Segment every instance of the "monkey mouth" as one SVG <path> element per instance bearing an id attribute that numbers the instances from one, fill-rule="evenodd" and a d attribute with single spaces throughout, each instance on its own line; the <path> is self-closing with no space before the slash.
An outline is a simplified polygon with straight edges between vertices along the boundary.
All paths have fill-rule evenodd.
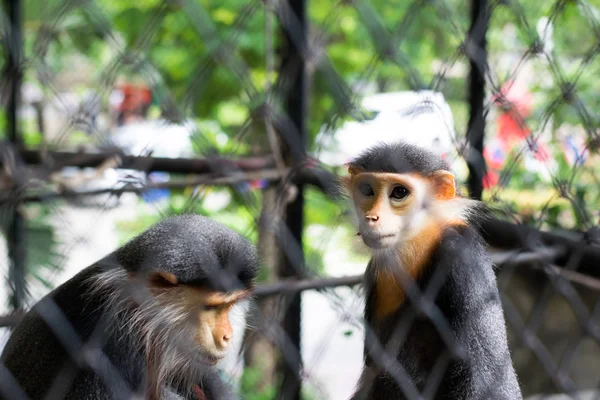
<path id="1" fill-rule="evenodd" d="M 222 355 L 215 355 L 206 353 L 202 353 L 201 355 L 203 360 L 205 364 L 212 366 L 216 365 L 216 364 L 226 356 Z"/>
<path id="2" fill-rule="evenodd" d="M 217 364 L 218 363 L 220 359 L 216 357 L 212 356 L 207 356 L 207 361 L 209 365 L 213 365 L 213 366 Z"/>
<path id="3" fill-rule="evenodd" d="M 364 232 L 361 236 L 365 244 L 369 247 L 375 249 L 379 249 L 387 247 L 393 245 L 393 239 L 397 236 L 394 234 L 383 234 L 371 233 L 365 234 Z"/>

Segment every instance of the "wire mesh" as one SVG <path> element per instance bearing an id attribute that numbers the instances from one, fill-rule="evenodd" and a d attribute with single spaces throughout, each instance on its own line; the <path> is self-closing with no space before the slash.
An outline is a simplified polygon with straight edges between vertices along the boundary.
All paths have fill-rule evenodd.
<path id="1" fill-rule="evenodd" d="M 340 193 L 337 179 L 352 154 L 380 139 L 405 139 L 436 150 L 451 166 L 466 193 L 485 202 L 491 217 L 478 226 L 490 249 L 507 325 L 512 359 L 524 397 L 545 398 L 563 393 L 574 398 L 600 398 L 598 365 L 600 361 L 599 198 L 597 91 L 599 4 L 582 0 L 545 2 L 473 0 L 470 5 L 456 0 L 380 1 L 349 0 L 337 1 L 144 0 L 139 2 L 98 0 L 5 0 L 1 15 L 2 65 L 0 124 L 0 188 L 6 303 L 0 319 L 4 344 L 24 313 L 60 283 L 99 260 L 154 223 L 172 214 L 206 214 L 256 243 L 262 263 L 254 299 L 237 311 L 236 345 L 220 370 L 238 398 L 347 399 L 353 394 L 363 366 L 363 346 L 369 350 L 376 365 L 384 366 L 407 399 L 434 398 L 450 358 L 462 353 L 435 301 L 439 275 L 426 290 L 407 289 L 408 298 L 436 327 L 451 355 L 437 360 L 427 383 L 413 383 L 406 369 L 364 321 L 365 292 L 361 278 L 370 257 L 351 222 L 350 204 Z M 75 360 L 95 370 L 119 395 L 130 399 L 138 389 L 111 364 L 93 333 L 83 339 L 58 305 L 46 296 L 37 310 Z M 9 399 L 33 398 L 1 362 L 0 394 Z M 74 376 L 67 367 L 55 374 L 45 398 L 63 398 Z M 400 347 L 416 317 L 409 315 L 399 323 L 392 342 Z"/>

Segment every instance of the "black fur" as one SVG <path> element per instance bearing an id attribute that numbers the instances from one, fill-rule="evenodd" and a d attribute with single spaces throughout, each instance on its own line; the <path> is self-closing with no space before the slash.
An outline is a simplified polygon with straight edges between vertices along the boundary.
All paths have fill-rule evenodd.
<path id="1" fill-rule="evenodd" d="M 130 272 L 146 272 L 157 270 L 171 272 L 183 283 L 207 284 L 217 287 L 233 279 L 220 279 L 214 285 L 208 277 L 207 269 L 228 271 L 241 280 L 236 286 L 252 286 L 258 270 L 258 259 L 255 248 L 242 236 L 207 218 L 193 215 L 170 217 L 159 223 L 97 263 L 85 269 L 47 295 L 29 311 L 10 337 L 0 359 L 31 399 L 47 399 L 50 393 L 55 394 L 49 399 L 131 399 L 132 392 L 139 395 L 145 392 L 147 362 L 140 348 L 139 338 L 123 338 L 125 332 L 119 331 L 121 314 L 116 315 L 106 309 L 106 293 L 90 295 L 94 288 L 96 277 L 108 267 L 126 270 Z M 212 399 L 233 399 L 212 368 L 205 367 L 197 381 Z M 164 398 L 178 398 L 176 392 L 185 393 L 190 388 L 164 388 Z M 92 354 L 89 359 L 82 359 L 82 344 L 101 353 Z"/>
<path id="2" fill-rule="evenodd" d="M 257 254 L 247 240 L 216 221 L 197 215 L 182 215 L 164 220 L 115 251 L 114 256 L 119 264 L 129 271 L 146 273 L 159 270 L 172 273 L 177 277 L 180 283 L 200 285 L 219 291 L 225 292 L 248 287 L 257 275 L 258 262 Z"/>
<path id="3" fill-rule="evenodd" d="M 374 288 L 375 272 L 371 262 L 366 273 L 367 302 L 365 312 L 366 321 L 382 344 L 387 344 L 392 333 L 411 324 L 404 342 L 400 344 L 397 361 L 405 370 L 418 391 L 423 393 L 440 356 L 449 357 L 449 363 L 440 376 L 441 381 L 433 399 L 522 399 L 521 393 L 508 348 L 505 322 L 492 263 L 483 245 L 480 235 L 471 227 L 448 228 L 415 286 L 425 293 L 429 286 L 439 284 L 435 302 L 447 323 L 445 327 L 458 344 L 463 346 L 466 357 L 462 357 L 450 351 L 452 343 L 448 347 L 432 319 L 421 313 L 415 303 L 409 298 L 396 313 L 379 322 L 373 318 L 376 301 Z M 408 399 L 395 381 L 386 371 L 381 371 L 365 350 L 365 363 L 367 368 L 375 368 L 376 374 L 374 381 L 369 383 L 361 382 L 364 387 L 352 398 L 373 400 L 396 399 Z M 418 316 L 412 322 L 405 318 L 413 313 Z"/>
<path id="4" fill-rule="evenodd" d="M 364 151 L 348 165 L 358 167 L 365 171 L 372 172 L 403 173 L 414 172 L 423 176 L 427 176 L 438 170 L 449 170 L 449 168 L 441 158 L 426 150 L 411 144 L 404 142 L 398 142 L 394 143 L 382 143 L 372 147 Z"/>

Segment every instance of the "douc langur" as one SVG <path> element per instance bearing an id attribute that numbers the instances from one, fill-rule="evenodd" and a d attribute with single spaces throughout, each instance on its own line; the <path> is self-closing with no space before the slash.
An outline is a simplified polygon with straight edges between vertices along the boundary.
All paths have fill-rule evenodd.
<path id="1" fill-rule="evenodd" d="M 251 293 L 258 270 L 258 258 L 254 246 L 245 238 L 211 219 L 196 215 L 181 215 L 161 221 L 103 259 L 82 271 L 38 302 L 27 314 L 11 335 L 1 356 L 1 360 L 12 381 L 31 399 L 201 399 L 214 400 L 235 398 L 219 376 L 214 364 L 224 357 L 231 343 L 233 332 L 228 315 L 232 307 Z M 1 393 L 8 393 L 6 384 Z"/>
<path id="2" fill-rule="evenodd" d="M 403 142 L 391 144 L 380 144 L 365 151 L 348 165 L 349 175 L 343 180 L 351 198 L 360 236 L 373 253 L 365 274 L 366 303 L 365 308 L 365 365 L 353 399 L 409 399 L 416 395 L 438 399 L 522 399 L 521 393 L 508 348 L 506 326 L 492 263 L 477 230 L 471 226 L 481 204 L 460 195 L 454 177 L 441 158 L 426 150 Z M 385 360 L 386 351 L 391 359 Z"/>

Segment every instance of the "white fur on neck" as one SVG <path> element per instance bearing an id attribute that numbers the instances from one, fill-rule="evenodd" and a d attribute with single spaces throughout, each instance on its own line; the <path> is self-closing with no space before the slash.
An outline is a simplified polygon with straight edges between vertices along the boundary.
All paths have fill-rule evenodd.
<path id="1" fill-rule="evenodd" d="M 158 301 L 155 295 L 151 294 L 147 286 L 131 278 L 127 271 L 121 268 L 111 268 L 92 277 L 92 288 L 90 295 L 99 296 L 104 299 L 103 310 L 113 324 L 110 328 L 111 333 L 119 340 L 129 340 L 129 344 L 138 348 L 147 359 L 152 358 L 154 367 L 156 367 L 156 381 L 159 389 L 175 385 L 190 388 L 200 382 L 203 368 L 207 368 L 194 355 L 198 350 L 194 340 L 194 328 L 184 307 Z"/>
<path id="2" fill-rule="evenodd" d="M 449 200 L 437 200 L 432 202 L 430 214 L 435 219 L 441 223 L 445 224 L 457 221 L 465 221 L 470 217 L 475 214 L 479 201 L 474 200 L 457 196 Z"/>
<path id="3" fill-rule="evenodd" d="M 405 244 L 416 237 L 421 234 L 426 227 L 433 223 L 443 229 L 443 227 L 458 221 L 465 221 L 477 212 L 478 201 L 460 197 L 456 197 L 449 200 L 434 200 L 426 206 L 422 203 L 413 217 L 411 224 L 411 228 L 406 235 L 402 236 L 396 246 L 380 249 L 372 249 L 374 261 L 380 264 L 385 264 L 389 261 L 398 260 L 398 254 L 411 249 L 405 247 Z"/>

